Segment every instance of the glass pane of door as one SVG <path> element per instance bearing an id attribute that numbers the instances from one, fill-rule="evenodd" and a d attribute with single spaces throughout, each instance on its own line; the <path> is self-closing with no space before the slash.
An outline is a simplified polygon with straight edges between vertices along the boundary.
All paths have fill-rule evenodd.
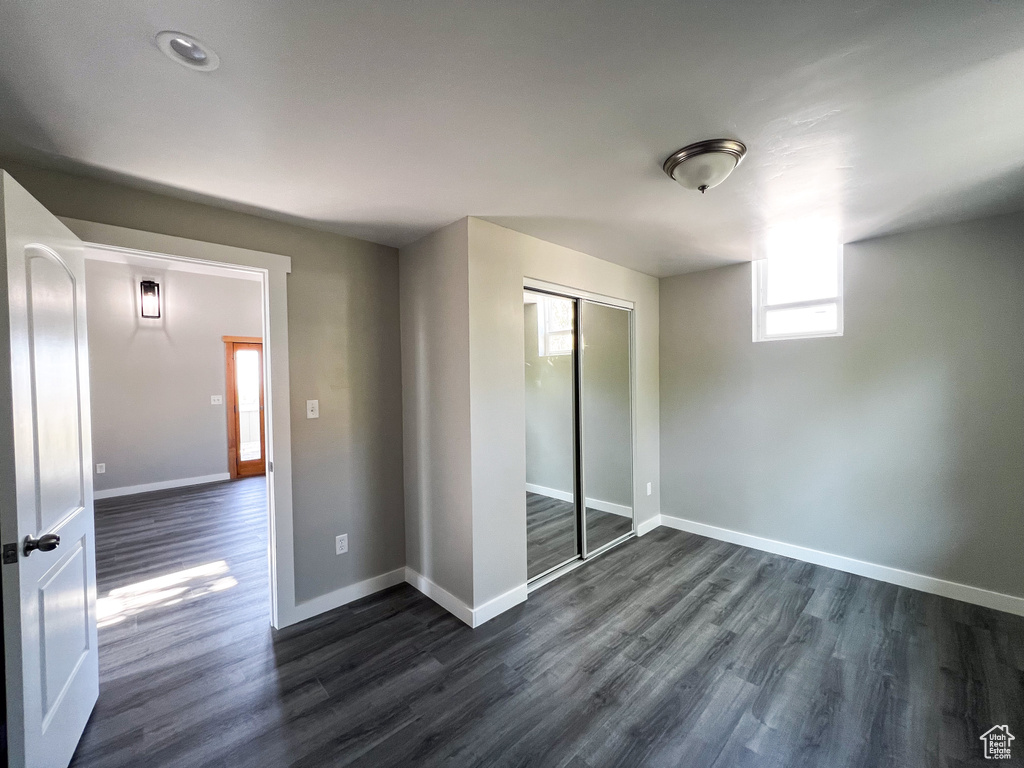
<path id="1" fill-rule="evenodd" d="M 630 311 L 587 301 L 582 301 L 580 335 L 582 344 L 581 381 L 583 456 L 583 486 L 586 497 L 584 518 L 586 555 L 633 530 L 632 429 L 630 343 Z"/>
<path id="2" fill-rule="evenodd" d="M 577 514 L 575 501 L 574 328 L 575 300 L 525 290 L 524 295 L 526 430 L 526 485 L 528 578 L 532 579 L 579 556 Z"/>
<path id="3" fill-rule="evenodd" d="M 239 447 L 239 460 L 243 462 L 262 459 L 260 396 L 260 352 L 255 349 L 238 349 L 235 354 L 236 395 L 237 399 Z"/>

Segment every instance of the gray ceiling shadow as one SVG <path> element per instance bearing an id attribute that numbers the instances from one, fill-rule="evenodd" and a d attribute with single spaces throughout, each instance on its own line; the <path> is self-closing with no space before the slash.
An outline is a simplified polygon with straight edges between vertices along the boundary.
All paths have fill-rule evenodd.
<path id="1" fill-rule="evenodd" d="M 1024 211 L 1024 167 L 1018 167 L 1005 172 L 995 178 L 976 182 L 971 185 L 969 194 L 953 201 L 948 200 L 948 193 L 936 193 L 917 200 L 913 204 L 880 220 L 869 229 L 870 234 L 851 240 L 850 244 L 886 236 Z"/>
<path id="2" fill-rule="evenodd" d="M 27 145 L 3 133 L 0 128 L 0 154 L 25 165 L 115 185 L 148 193 L 289 225 L 353 238 L 390 247 L 398 247 L 393 243 L 381 243 L 371 238 L 376 223 L 355 219 L 350 220 L 333 218 L 328 221 L 316 220 L 187 190 L 75 160 L 56 151 L 52 142 L 46 142 L 51 151 Z M 409 226 L 409 242 L 423 234 Z"/>
<path id="3" fill-rule="evenodd" d="M 36 119 L 27 103 L 4 77 L 0 77 L 0 104 L 4 105 L 0 113 L 0 150 L 16 155 L 28 150 L 50 155 L 58 155 L 58 149 L 53 138 L 40 121 Z"/>
<path id="4" fill-rule="evenodd" d="M 699 237 L 683 232 L 672 232 L 672 246 L 641 253 L 637 251 L 628 234 L 597 219 L 578 217 L 478 215 L 479 218 L 502 227 L 642 272 L 660 277 L 750 261 L 747 252 L 725 252 L 702 245 Z"/>

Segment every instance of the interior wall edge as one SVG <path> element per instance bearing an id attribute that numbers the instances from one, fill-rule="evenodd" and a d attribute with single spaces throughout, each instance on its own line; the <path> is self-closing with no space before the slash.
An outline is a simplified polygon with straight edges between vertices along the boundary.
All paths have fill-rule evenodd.
<path id="1" fill-rule="evenodd" d="M 636 525 L 636 536 L 640 537 L 663 525 L 662 519 L 663 515 L 659 514 Z"/>
<path id="2" fill-rule="evenodd" d="M 445 589 L 407 565 L 404 570 L 404 580 L 420 592 L 470 627 L 474 627 L 474 620 L 473 609 L 467 604 Z"/>
<path id="3" fill-rule="evenodd" d="M 767 552 L 920 591 L 1018 615 L 1024 617 L 1024 597 L 997 592 L 974 586 L 835 554 L 678 517 L 661 514 L 661 525 L 718 540 Z"/>
<path id="4" fill-rule="evenodd" d="M 527 600 L 528 594 L 528 585 L 524 583 L 492 599 L 473 609 L 473 628 L 477 627 Z"/>

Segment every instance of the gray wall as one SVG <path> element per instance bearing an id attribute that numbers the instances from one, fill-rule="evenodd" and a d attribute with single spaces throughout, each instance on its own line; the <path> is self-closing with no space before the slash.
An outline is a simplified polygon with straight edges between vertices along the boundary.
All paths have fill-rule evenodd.
<path id="1" fill-rule="evenodd" d="M 158 482 L 228 473 L 226 406 L 211 405 L 210 395 L 226 395 L 224 335 L 262 336 L 262 301 L 260 284 L 255 281 L 86 260 L 86 286 L 94 462 L 106 464 L 106 473 L 94 476 L 96 491 Z M 153 320 L 140 319 L 135 296 L 141 279 L 158 279 L 161 288 L 162 318 Z"/>
<path id="2" fill-rule="evenodd" d="M 1024 245 L 1024 217 L 1018 215 L 882 238 L 845 247 L 845 336 L 837 338 L 751 343 L 751 266 L 739 265 L 661 280 L 661 353 L 663 513 L 768 538 L 1013 595 L 1024 596 L 1021 544 L 1024 539 Z"/>
<path id="3" fill-rule="evenodd" d="M 406 553 L 407 565 L 468 605 L 473 606 L 473 512 L 471 490 L 468 245 L 465 218 L 402 249 L 400 265 L 401 331 L 405 464 Z"/>
<path id="4" fill-rule="evenodd" d="M 293 269 L 288 279 L 289 331 L 296 591 L 299 602 L 404 566 L 405 548 L 402 472 L 401 371 L 399 346 L 398 265 L 397 250 L 352 238 L 111 183 L 35 168 L 0 156 L 0 165 L 50 210 L 57 215 L 291 256 Z M 348 532 L 350 552 L 342 557 L 334 554 L 334 535 Z M 305 419 L 305 399 L 320 399 L 320 419 Z"/>

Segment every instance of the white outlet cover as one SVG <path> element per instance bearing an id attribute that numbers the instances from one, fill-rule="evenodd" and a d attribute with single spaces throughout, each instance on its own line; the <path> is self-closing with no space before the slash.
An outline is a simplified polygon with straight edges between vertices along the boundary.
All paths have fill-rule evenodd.
<path id="1" fill-rule="evenodd" d="M 340 555 L 348 552 L 348 548 L 347 533 L 342 535 L 336 536 L 336 554 Z"/>
<path id="2" fill-rule="evenodd" d="M 106 466 L 105 463 L 96 463 L 96 474 L 104 474 L 106 470 Z"/>
<path id="3" fill-rule="evenodd" d="M 211 405 L 219 405 L 223 404 L 223 396 L 219 395 L 212 395 L 210 399 Z"/>
<path id="4" fill-rule="evenodd" d="M 646 488 L 646 492 L 649 497 L 652 493 L 652 483 L 648 481 Z"/>
<path id="5" fill-rule="evenodd" d="M 306 415 L 307 419 L 314 419 L 319 418 L 319 404 L 318 400 L 306 400 Z"/>

